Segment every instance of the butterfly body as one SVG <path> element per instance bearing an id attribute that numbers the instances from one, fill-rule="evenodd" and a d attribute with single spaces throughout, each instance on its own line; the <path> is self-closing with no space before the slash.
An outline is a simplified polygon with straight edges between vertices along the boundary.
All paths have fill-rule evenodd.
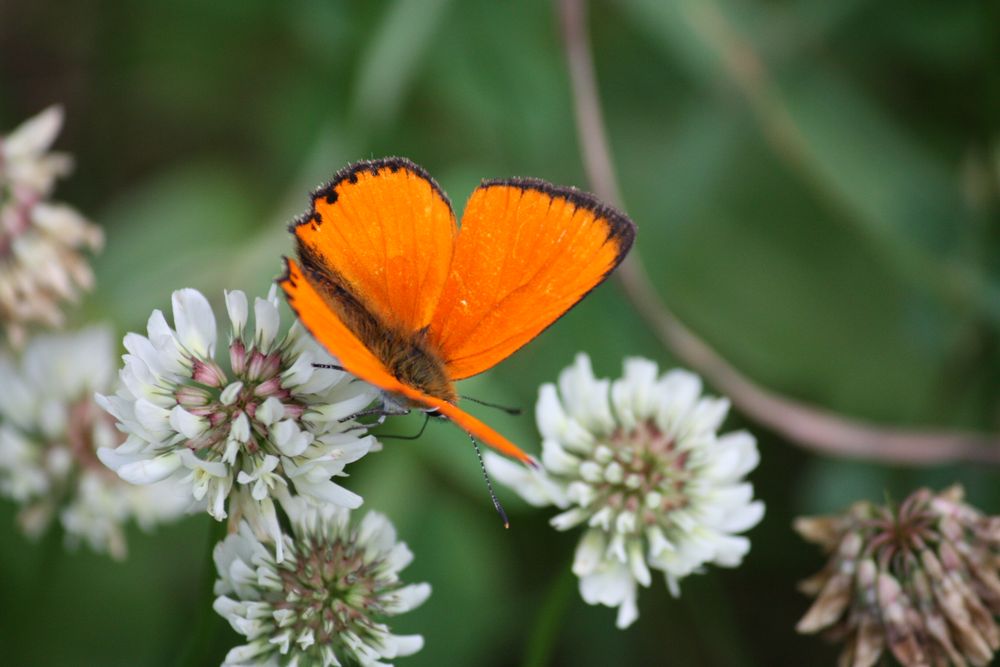
<path id="1" fill-rule="evenodd" d="M 348 371 L 415 406 L 440 413 L 501 451 L 529 463 L 530 458 L 496 431 L 457 407 L 456 381 L 490 368 L 540 333 L 607 276 L 631 247 L 636 228 L 626 216 L 579 191 L 532 179 L 485 181 L 469 198 L 460 229 L 446 195 L 422 168 L 400 157 L 352 164 L 314 193 L 311 209 L 292 225 L 300 261 L 287 260 L 287 271 L 279 282 L 303 324 Z"/>

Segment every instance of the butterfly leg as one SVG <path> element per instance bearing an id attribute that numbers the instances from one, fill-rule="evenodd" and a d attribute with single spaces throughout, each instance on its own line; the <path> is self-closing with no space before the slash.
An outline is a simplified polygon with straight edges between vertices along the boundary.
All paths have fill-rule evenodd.
<path id="1" fill-rule="evenodd" d="M 362 423 L 347 430 L 363 429 L 367 429 L 381 425 L 388 416 L 402 416 L 410 413 L 410 408 L 387 393 L 381 394 L 381 405 L 377 407 L 367 408 L 339 420 L 342 423 L 355 420 L 362 417 L 373 416 L 377 416 L 376 421 L 369 423 Z"/>
<path id="2" fill-rule="evenodd" d="M 410 440 L 417 440 L 423 433 L 432 416 L 430 413 L 424 412 L 425 418 L 419 430 L 416 434 L 407 436 L 388 434 L 380 434 L 378 438 L 383 439 Z"/>

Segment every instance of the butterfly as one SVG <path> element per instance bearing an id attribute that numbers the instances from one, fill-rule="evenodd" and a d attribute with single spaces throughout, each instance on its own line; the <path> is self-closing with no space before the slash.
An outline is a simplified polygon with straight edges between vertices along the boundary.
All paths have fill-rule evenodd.
<path id="1" fill-rule="evenodd" d="M 456 381 L 476 375 L 498 364 L 539 334 L 609 276 L 631 248 L 637 228 L 628 217 L 585 192 L 535 179 L 486 180 L 470 195 L 459 227 L 446 194 L 425 170 L 407 159 L 394 157 L 350 164 L 312 194 L 311 209 L 291 224 L 298 260 L 285 258 L 286 271 L 277 281 L 303 326 L 349 372 L 379 388 L 403 404 L 440 414 L 501 453 L 533 466 L 533 458 L 494 429 L 457 406 Z"/>

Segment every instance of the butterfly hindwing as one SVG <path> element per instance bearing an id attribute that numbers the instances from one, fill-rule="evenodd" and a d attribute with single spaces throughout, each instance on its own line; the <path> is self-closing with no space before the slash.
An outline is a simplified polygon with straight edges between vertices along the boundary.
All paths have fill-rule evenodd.
<path id="1" fill-rule="evenodd" d="M 287 301 L 303 326 L 326 350 L 336 357 L 341 365 L 352 374 L 387 391 L 397 391 L 399 383 L 365 343 L 358 338 L 329 304 L 328 299 L 307 280 L 301 268 L 294 260 L 286 259 L 286 272 L 277 282 L 286 294 Z"/>
<path id="2" fill-rule="evenodd" d="M 389 393 L 404 396 L 418 405 L 437 411 L 456 422 L 468 432 L 507 455 L 532 465 L 533 460 L 518 447 L 489 426 L 445 400 L 428 394 L 413 386 L 400 382 L 375 354 L 350 329 L 327 303 L 327 298 L 310 283 L 295 260 L 287 260 L 286 272 L 277 282 L 284 291 L 289 304 L 303 325 L 321 345 L 336 357 L 345 370 Z"/>

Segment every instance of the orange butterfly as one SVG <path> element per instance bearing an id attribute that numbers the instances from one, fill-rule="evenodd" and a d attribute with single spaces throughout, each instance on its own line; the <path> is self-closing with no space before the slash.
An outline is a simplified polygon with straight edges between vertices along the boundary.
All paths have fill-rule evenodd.
<path id="1" fill-rule="evenodd" d="M 625 256 L 634 241 L 635 225 L 626 216 L 584 192 L 533 179 L 485 180 L 468 199 L 460 229 L 447 196 L 423 168 L 401 157 L 351 163 L 312 195 L 312 208 L 292 225 L 299 261 L 285 258 L 286 272 L 278 281 L 303 325 L 348 372 L 421 409 L 438 412 L 499 451 L 532 465 L 532 458 L 492 428 L 456 406 L 455 382 L 489 369 L 534 338 L 603 281 Z"/>

